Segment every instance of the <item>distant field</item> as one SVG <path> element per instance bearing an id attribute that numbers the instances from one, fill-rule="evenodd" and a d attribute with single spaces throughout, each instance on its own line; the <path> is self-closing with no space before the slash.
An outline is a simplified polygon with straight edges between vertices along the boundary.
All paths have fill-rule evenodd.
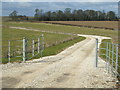
<path id="1" fill-rule="evenodd" d="M 2 21 L 5 22 L 12 20 L 12 19 L 7 16 L 2 16 Z"/>
<path id="2" fill-rule="evenodd" d="M 99 28 L 112 29 L 116 29 L 114 30 L 118 29 L 118 21 L 42 21 L 44 22 L 58 24 L 65 24 L 72 25 L 81 26 L 90 27 Z"/>
<path id="3" fill-rule="evenodd" d="M 116 43 L 118 43 L 118 32 L 115 30 L 111 30 L 97 29 L 82 27 L 73 26 L 63 25 L 52 24 L 46 23 L 37 23 L 33 22 L 35 23 L 29 22 L 3 22 L 3 27 L 4 27 L 8 26 L 6 27 L 12 26 L 23 27 L 35 29 L 42 31 L 42 30 L 47 31 L 61 32 L 66 33 L 81 34 L 93 35 L 108 36 L 112 38 L 113 38 L 113 42 Z"/>

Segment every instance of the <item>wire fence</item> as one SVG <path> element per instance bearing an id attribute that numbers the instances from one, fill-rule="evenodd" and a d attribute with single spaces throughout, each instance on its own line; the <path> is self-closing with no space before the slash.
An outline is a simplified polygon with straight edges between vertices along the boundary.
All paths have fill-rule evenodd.
<path id="1" fill-rule="evenodd" d="M 107 71 L 109 72 L 107 73 L 110 73 L 114 76 L 118 78 L 120 78 L 120 60 L 119 62 L 120 56 L 118 50 L 119 45 L 117 44 L 112 43 L 108 42 L 102 42 L 100 43 L 104 45 L 102 47 L 100 46 L 101 47 L 98 46 L 100 42 L 99 43 L 98 39 L 96 39 L 96 68 L 98 65 L 98 56 L 102 57 L 105 61 L 106 62 L 106 66 L 105 66 Z"/>
<path id="2" fill-rule="evenodd" d="M 5 44 L 6 46 L 3 45 L 2 48 L 2 54 L 1 59 L 2 57 L 2 63 L 19 62 L 26 62 L 24 61 L 29 60 L 33 58 L 39 54 L 40 54 L 41 58 L 42 56 L 42 54 L 44 50 L 44 35 L 42 34 L 41 36 L 36 39 L 31 39 L 33 40 L 29 39 L 26 38 L 24 36 L 23 39 L 19 40 L 10 40 L 4 41 L 7 43 Z"/>

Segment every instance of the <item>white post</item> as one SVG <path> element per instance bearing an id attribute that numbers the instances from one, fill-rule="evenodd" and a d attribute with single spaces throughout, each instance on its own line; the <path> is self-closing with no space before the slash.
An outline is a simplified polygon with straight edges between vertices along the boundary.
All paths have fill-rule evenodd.
<path id="1" fill-rule="evenodd" d="M 109 53 L 108 58 L 109 56 L 108 61 L 108 74 L 110 71 L 110 55 L 111 57 L 110 53 L 111 49 L 111 44 L 109 42 L 109 49 L 108 47 L 109 52 L 108 50 Z"/>
<path id="2" fill-rule="evenodd" d="M 43 44 L 42 49 L 43 51 L 44 49 L 44 34 L 42 34 L 42 46 Z"/>
<path id="3" fill-rule="evenodd" d="M 23 62 L 25 62 L 26 58 L 26 40 L 24 36 L 23 41 Z"/>
<path id="4" fill-rule="evenodd" d="M 34 40 L 32 40 L 32 56 L 34 56 Z"/>
<path id="5" fill-rule="evenodd" d="M 112 76 L 114 74 L 113 72 L 114 64 L 113 66 L 114 61 L 113 63 L 114 59 L 114 44 L 112 44 L 112 64 L 111 68 Z"/>
<path id="6" fill-rule="evenodd" d="M 106 70 L 108 70 L 108 41 L 106 44 Z"/>
<path id="7" fill-rule="evenodd" d="M 10 51 L 10 39 L 8 42 L 8 58 L 10 64 L 10 56 L 11 58 Z"/>
<path id="8" fill-rule="evenodd" d="M 118 66 L 118 44 L 116 44 L 116 76 L 117 78 L 117 74 Z"/>
<path id="9" fill-rule="evenodd" d="M 44 35 L 43 33 L 41 37 L 42 37 L 41 41 L 42 39 L 41 46 L 41 59 L 43 55 L 42 53 L 44 49 Z"/>
<path id="10" fill-rule="evenodd" d="M 38 36 L 38 53 L 40 53 L 40 38 Z"/>

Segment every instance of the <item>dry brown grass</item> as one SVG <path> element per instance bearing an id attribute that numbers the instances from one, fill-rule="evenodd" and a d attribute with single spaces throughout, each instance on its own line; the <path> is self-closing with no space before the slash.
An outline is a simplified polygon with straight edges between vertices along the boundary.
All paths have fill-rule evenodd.
<path id="1" fill-rule="evenodd" d="M 95 28 L 93 27 L 98 28 L 110 29 L 114 29 L 114 30 L 118 29 L 118 21 L 43 21 L 49 23 L 63 24 L 73 25 L 78 26 L 83 26 L 88 27 L 86 26 L 91 27 Z"/>

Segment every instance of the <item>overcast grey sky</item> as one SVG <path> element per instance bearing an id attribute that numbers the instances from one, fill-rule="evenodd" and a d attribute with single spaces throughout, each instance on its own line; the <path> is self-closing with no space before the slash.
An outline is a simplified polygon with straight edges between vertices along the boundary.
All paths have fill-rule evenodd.
<path id="1" fill-rule="evenodd" d="M 80 1 L 82 2 L 78 2 L 79 1 L 81 0 L 69 0 L 69 3 L 68 1 L 67 3 L 68 0 L 65 0 L 63 1 L 65 2 L 61 2 L 64 0 L 48 0 L 50 1 L 46 0 L 43 1 L 45 2 L 41 2 L 44 0 L 3 0 L 5 1 L 2 1 L 2 15 L 4 16 L 8 16 L 10 12 L 11 13 L 13 10 L 17 10 L 18 12 L 18 14 L 30 16 L 33 16 L 34 14 L 34 12 L 36 8 L 41 9 L 45 10 L 44 11 L 44 12 L 49 11 L 64 10 L 66 8 L 71 8 L 72 10 L 76 9 L 80 9 L 85 10 L 90 9 L 103 11 L 104 9 L 107 13 L 107 11 L 112 11 L 116 12 L 117 15 L 118 11 L 118 3 L 117 1 L 119 0 L 110 0 L 108 1 L 110 2 L 106 2 L 109 0 L 90 0 L 91 1 L 87 2 L 88 0 L 84 0 L 84 3 L 83 1 L 82 3 L 83 0 Z M 53 2 L 55 1 L 60 1 L 58 2 Z M 94 2 L 94 1 L 98 1 L 99 2 Z M 100 2 L 103 1 L 105 2 Z M 33 1 L 35 2 L 32 2 Z M 40 2 L 37 2 L 38 1 Z M 73 1 L 75 2 L 72 2 Z"/>

